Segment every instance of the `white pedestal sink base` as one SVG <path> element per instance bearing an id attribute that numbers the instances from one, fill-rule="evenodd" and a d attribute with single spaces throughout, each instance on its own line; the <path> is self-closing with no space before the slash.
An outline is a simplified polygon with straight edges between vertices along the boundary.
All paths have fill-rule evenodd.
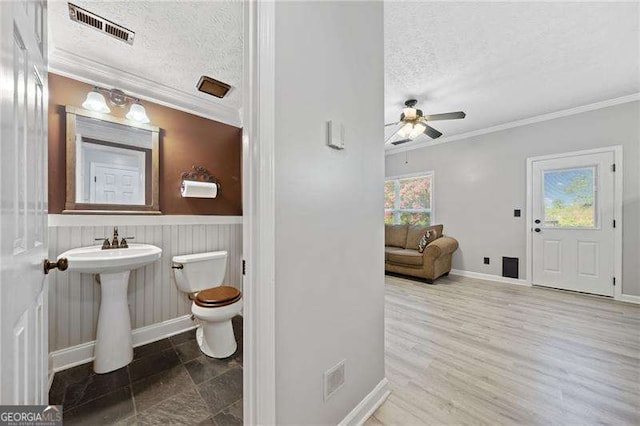
<path id="1" fill-rule="evenodd" d="M 133 358 L 133 349 L 130 316 L 127 299 L 127 290 L 130 271 L 106 273 L 100 273 L 101 300 L 97 328 L 97 335 L 95 348 L 94 371 L 99 374 L 111 372 L 129 364 Z"/>

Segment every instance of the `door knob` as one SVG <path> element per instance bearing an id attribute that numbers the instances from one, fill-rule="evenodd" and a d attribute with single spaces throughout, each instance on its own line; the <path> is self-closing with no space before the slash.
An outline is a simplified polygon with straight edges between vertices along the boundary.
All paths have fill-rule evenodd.
<path id="1" fill-rule="evenodd" d="M 65 271 L 68 267 L 69 263 L 67 259 L 65 258 L 61 258 L 56 261 L 57 262 L 52 262 L 47 259 L 44 260 L 43 264 L 44 274 L 48 274 L 50 270 L 57 268 L 60 271 Z"/>
<path id="2" fill-rule="evenodd" d="M 537 218 L 534 222 L 537 224 L 541 223 L 542 222 L 538 219 Z"/>
<path id="3" fill-rule="evenodd" d="M 541 229 L 539 228 L 535 228 L 534 231 L 539 233 L 540 231 L 541 233 Z"/>

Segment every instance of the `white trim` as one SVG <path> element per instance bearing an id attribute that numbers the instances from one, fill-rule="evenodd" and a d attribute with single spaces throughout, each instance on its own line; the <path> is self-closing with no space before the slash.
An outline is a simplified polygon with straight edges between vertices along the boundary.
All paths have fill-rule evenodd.
<path id="1" fill-rule="evenodd" d="M 107 87 L 115 87 L 125 91 L 132 96 L 171 108 L 237 127 L 242 127 L 242 123 L 239 110 L 217 102 L 212 99 L 208 100 L 187 92 L 170 87 L 86 58 L 60 48 L 54 48 L 50 55 L 48 71 L 89 84 Z"/>
<path id="2" fill-rule="evenodd" d="M 640 304 L 640 296 L 632 295 L 621 294 L 620 297 L 616 298 L 616 300 L 623 302 L 638 304 Z"/>
<path id="3" fill-rule="evenodd" d="M 191 215 L 100 215 L 48 214 L 48 227 L 55 227 L 94 226 L 135 225 L 218 225 L 243 224 L 242 216 Z"/>
<path id="4" fill-rule="evenodd" d="M 466 277 L 471 278 L 493 282 L 512 284 L 524 286 L 529 286 L 531 285 L 527 280 L 523 279 L 517 279 L 488 274 L 469 271 L 464 270 L 452 269 L 450 272 L 451 275 Z"/>
<path id="5" fill-rule="evenodd" d="M 48 384 L 47 391 L 50 391 L 54 378 L 55 374 L 55 372 L 51 366 L 52 364 L 52 359 L 51 354 L 48 354 L 48 362 L 49 366 L 48 371 Z"/>
<path id="6" fill-rule="evenodd" d="M 180 317 L 132 330 L 133 346 L 137 347 L 178 334 L 197 327 L 197 325 L 191 319 L 191 315 L 185 315 Z M 94 355 L 95 340 L 53 352 L 49 353 L 50 364 L 49 375 L 49 387 L 53 380 L 53 373 L 59 372 L 69 368 L 89 362 L 94 359 Z"/>
<path id="7" fill-rule="evenodd" d="M 613 218 L 616 222 L 616 228 L 614 228 L 614 275 L 616 278 L 616 284 L 614 287 L 614 300 L 621 300 L 623 283 L 622 276 L 622 240 L 623 218 L 622 212 L 623 204 L 623 149 L 621 145 L 612 146 L 564 153 L 533 157 L 527 158 L 526 171 L 526 225 L 525 229 L 526 235 L 526 280 L 531 286 L 532 282 L 532 261 L 533 251 L 532 246 L 533 242 L 531 225 L 533 221 L 532 202 L 533 192 L 532 188 L 533 182 L 533 162 L 600 153 L 607 152 L 613 152 L 616 166 L 616 171 L 614 177 L 614 207 Z"/>
<path id="8" fill-rule="evenodd" d="M 246 265 L 246 274 L 243 281 L 244 319 L 244 423 L 249 424 L 276 424 L 275 283 L 275 190 L 274 186 L 275 130 L 275 2 L 268 0 L 244 1 L 244 15 L 245 40 L 244 49 L 244 86 L 243 121 L 245 125 L 243 131 L 243 248 Z"/>
<path id="9" fill-rule="evenodd" d="M 379 382 L 369 394 L 367 394 L 363 400 L 359 402 L 357 406 L 337 425 L 339 426 L 362 426 L 366 421 L 385 401 L 391 392 L 388 385 L 388 381 L 385 377 Z"/>
<path id="10" fill-rule="evenodd" d="M 486 128 L 447 137 L 439 138 L 435 140 L 424 140 L 413 143 L 409 142 L 400 146 L 386 149 L 384 155 L 390 155 L 445 143 L 473 137 L 495 132 L 542 122 L 578 114 L 591 111 L 640 100 L 640 93 L 637 93 L 629 95 L 577 107 L 540 115 L 525 119 L 510 122 Z"/>

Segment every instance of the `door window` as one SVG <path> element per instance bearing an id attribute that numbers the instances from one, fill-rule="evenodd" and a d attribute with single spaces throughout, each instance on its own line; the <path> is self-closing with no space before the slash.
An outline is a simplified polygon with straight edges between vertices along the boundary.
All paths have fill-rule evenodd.
<path id="1" fill-rule="evenodd" d="M 543 222 L 545 227 L 564 228 L 593 228 L 597 227 L 596 212 L 597 193 L 595 183 L 596 167 L 587 167 L 583 168 L 576 168 L 544 171 L 543 182 L 544 218 Z"/>

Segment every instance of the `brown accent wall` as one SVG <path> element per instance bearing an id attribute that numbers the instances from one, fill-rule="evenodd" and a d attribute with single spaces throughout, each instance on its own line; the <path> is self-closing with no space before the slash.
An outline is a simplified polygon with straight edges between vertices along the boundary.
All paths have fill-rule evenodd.
<path id="1" fill-rule="evenodd" d="M 145 101 L 144 105 L 152 124 L 161 128 L 160 139 L 160 208 L 163 214 L 172 215 L 242 215 L 241 192 L 241 140 L 242 130 L 232 126 Z M 48 78 L 49 88 L 49 139 L 48 143 L 49 153 L 48 169 L 49 187 L 49 213 L 57 214 L 64 210 L 66 181 L 65 174 L 65 116 L 64 107 L 68 105 L 80 107 L 92 85 L 50 73 Z M 181 172 L 190 170 L 193 164 L 205 167 L 221 183 L 221 189 L 216 199 L 182 198 L 180 194 Z M 111 114 L 123 118 L 129 108 L 111 107 Z"/>

